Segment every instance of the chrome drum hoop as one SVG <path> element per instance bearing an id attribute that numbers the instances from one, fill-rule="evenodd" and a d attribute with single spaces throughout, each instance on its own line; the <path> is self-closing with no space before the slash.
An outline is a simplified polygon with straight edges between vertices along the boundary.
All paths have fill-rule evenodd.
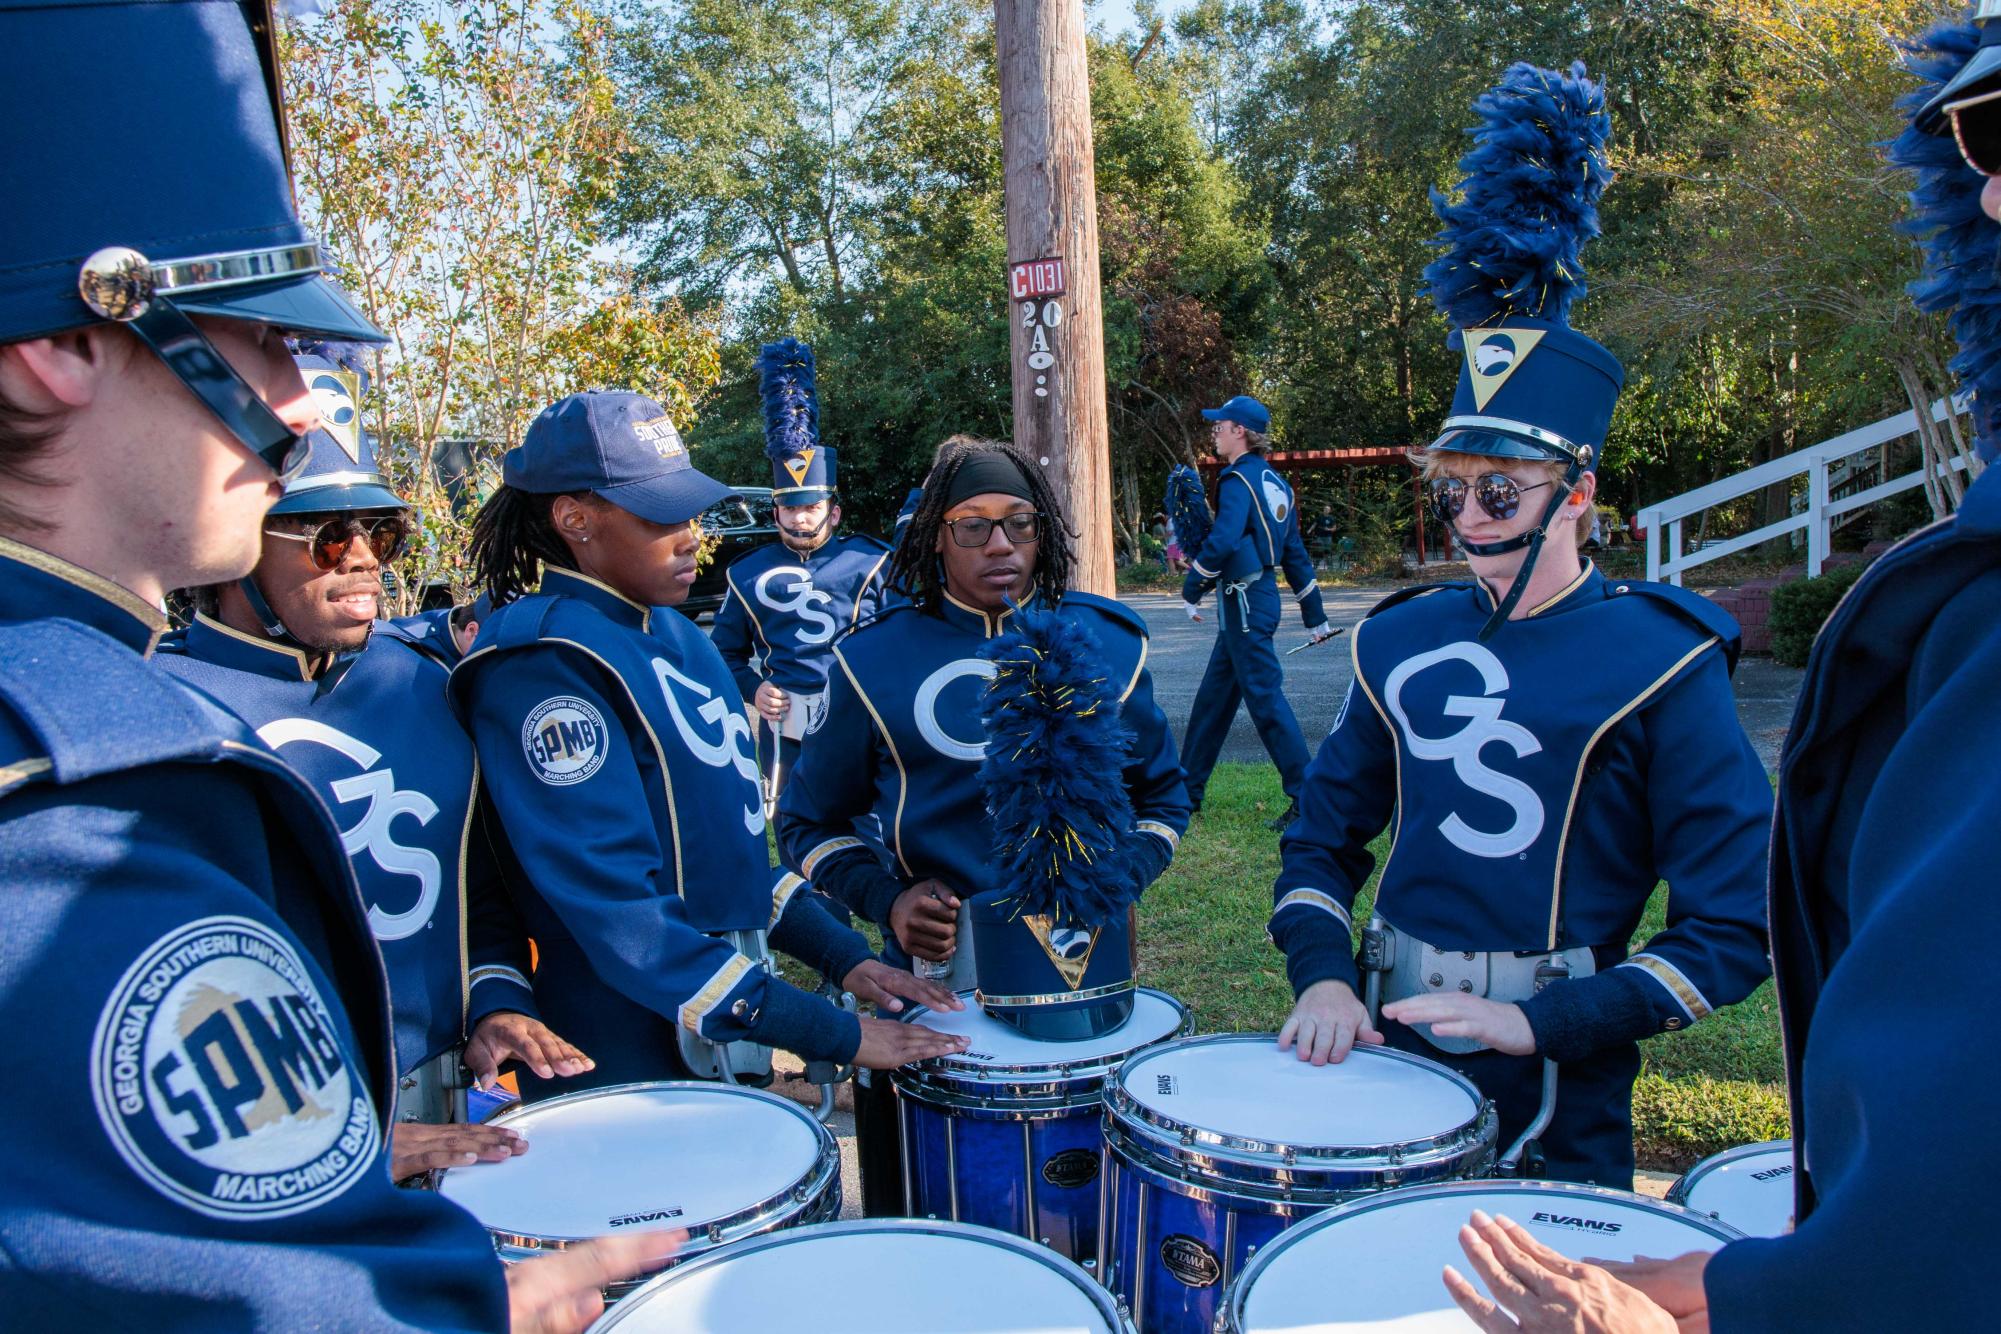
<path id="1" fill-rule="evenodd" d="M 1399 1050 L 1371 1046 L 1369 1059 L 1393 1059 L 1419 1066 L 1455 1083 L 1477 1109 L 1468 1121 L 1442 1134 L 1380 1145 L 1313 1146 L 1264 1141 L 1198 1126 L 1150 1109 L 1124 1089 L 1122 1067 L 1104 1086 L 1104 1133 L 1108 1145 L 1121 1145 L 1134 1164 L 1151 1167 L 1164 1177 L 1255 1199 L 1302 1200 L 1317 1192 L 1325 1203 L 1361 1192 L 1398 1186 L 1414 1176 L 1419 1181 L 1471 1177 L 1486 1170 L 1494 1158 L 1498 1133 L 1497 1111 L 1470 1080 L 1449 1068 Z M 1270 1043 L 1270 1034 L 1204 1035 L 1207 1041 Z"/>
<path id="2" fill-rule="evenodd" d="M 1671 1185 L 1664 1198 L 1669 1202 L 1691 1208 L 1688 1197 L 1712 1172 L 1749 1158 L 1777 1154 L 1781 1145 L 1786 1146 L 1787 1160 L 1792 1162 L 1789 1139 L 1751 1143 L 1720 1151 L 1701 1160 L 1692 1166 Z M 1707 1216 L 1715 1216 L 1707 1211 L 1697 1210 Z"/>
<path id="3" fill-rule="evenodd" d="M 814 1160 L 807 1172 L 783 1192 L 719 1218 L 687 1221 L 689 1237 L 677 1250 L 672 1266 L 750 1236 L 837 1216 L 841 1206 L 840 1150 L 834 1137 L 802 1104 L 761 1090 L 701 1081 L 645 1081 L 601 1088 L 515 1106 L 485 1124 L 499 1125 L 556 1107 L 641 1091 L 677 1090 L 712 1091 L 725 1088 L 785 1110 L 814 1131 L 817 1147 Z M 567 1236 L 512 1233 L 488 1227 L 495 1249 L 505 1263 L 516 1263 L 594 1239 L 590 1236 Z M 615 1297 L 639 1284 L 614 1284 L 607 1291 Z"/>

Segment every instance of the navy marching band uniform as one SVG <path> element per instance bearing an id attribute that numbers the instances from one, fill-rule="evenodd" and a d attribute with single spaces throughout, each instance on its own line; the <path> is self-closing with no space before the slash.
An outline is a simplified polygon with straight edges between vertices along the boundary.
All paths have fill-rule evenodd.
<path id="1" fill-rule="evenodd" d="M 1389 947 L 1420 989 L 1453 989 L 1463 977 L 1486 987 L 1494 960 L 1464 961 L 1463 952 L 1521 954 L 1520 968 L 1560 955 L 1571 976 L 1522 1002 L 1543 1054 L 1562 1063 L 1557 1118 L 1542 1142 L 1552 1175 L 1630 1188 L 1633 1157 L 1629 1087 L 1638 1070 L 1637 1038 L 1683 1027 L 1748 994 L 1765 975 L 1762 886 L 1769 807 L 1768 781 L 1740 729 L 1719 740 L 1717 720 L 1735 721 L 1729 674 L 1738 643 L 1734 623 L 1705 599 L 1665 585 L 1609 580 L 1589 566 L 1573 586 L 1484 645 L 1476 639 L 1495 602 L 1480 583 L 1412 589 L 1389 598 L 1353 630 L 1354 686 L 1307 776 L 1301 818 L 1281 840 L 1283 861 L 1269 932 L 1284 954 L 1295 993 L 1328 978 L 1361 988 L 1350 936 L 1353 901 L 1375 865 L 1367 846 L 1395 815 L 1395 834 L 1375 904 L 1398 938 Z M 1540 1061 L 1483 1050 L 1450 1051 L 1399 1025 L 1384 1025 L 1392 1043 L 1459 1068 L 1499 1103 L 1504 1142 L 1529 1123 L 1540 1097 Z M 1629 959 L 1626 945 L 1658 880 L 1669 881 L 1668 927 Z"/>
<path id="2" fill-rule="evenodd" d="M 1198 808 L 1240 702 L 1250 713 L 1266 749 L 1278 769 L 1287 799 L 1296 803 L 1309 753 L 1283 688 L 1283 674 L 1272 642 L 1281 618 L 1281 601 L 1273 571 L 1282 569 L 1307 630 L 1316 631 L 1327 622 L 1312 560 L 1300 538 L 1293 491 L 1260 453 L 1248 451 L 1221 471 L 1214 527 L 1200 551 L 1192 554 L 1182 597 L 1196 605 L 1211 588 L 1219 588 L 1217 638 L 1194 701 L 1181 750 L 1191 801 Z"/>
<path id="3" fill-rule="evenodd" d="M 396 1073 L 382 968 L 338 834 L 314 791 L 226 710 L 148 663 L 166 618 L 119 586 L 16 541 L 0 544 L 0 1002 L 16 1068 L 7 1083 L 6 1206 L 0 1216 L 0 1319 L 26 1329 L 93 1324 L 177 1328 L 497 1329 L 509 1319 L 505 1283 L 483 1228 L 442 1199 L 391 1185 L 382 1127 Z M 292 211 L 281 143 L 269 7 L 193 3 L 0 9 L 0 119 L 36 205 L 15 212 L 0 266 L 0 342 L 41 337 L 115 319 L 281 477 L 304 460 L 299 441 L 187 316 L 203 312 L 321 337 L 380 339 L 320 272 L 319 254 Z M 117 172 L 99 171 L 106 145 L 126 143 L 135 124 L 161 145 L 201 145 L 202 152 L 125 155 Z M 77 96 L 102 84 L 106 49 L 144 53 L 120 63 L 115 97 Z"/>

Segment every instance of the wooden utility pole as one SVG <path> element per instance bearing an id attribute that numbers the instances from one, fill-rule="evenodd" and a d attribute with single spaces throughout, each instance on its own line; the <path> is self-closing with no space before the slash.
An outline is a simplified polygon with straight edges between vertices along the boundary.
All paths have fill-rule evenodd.
<path id="1" fill-rule="evenodd" d="M 1108 437 L 1092 127 L 1082 0 L 994 0 L 1000 85 L 1010 293 L 1014 439 L 1045 467 L 1077 534 L 1074 588 L 1106 596 L 1115 594 Z"/>

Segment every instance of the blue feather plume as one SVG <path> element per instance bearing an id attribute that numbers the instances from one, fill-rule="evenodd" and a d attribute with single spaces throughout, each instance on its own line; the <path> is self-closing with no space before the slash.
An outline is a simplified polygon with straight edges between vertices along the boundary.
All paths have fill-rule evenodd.
<path id="1" fill-rule="evenodd" d="M 1060 926 L 1095 927 L 1121 915 L 1136 896 L 1138 871 L 1124 845 L 1135 819 L 1123 775 L 1132 736 L 1120 718 L 1119 690 L 1091 632 L 1069 618 L 1053 612 L 1023 611 L 1016 616 L 1017 630 L 988 642 L 979 655 L 996 669 L 983 695 L 980 716 L 988 743 L 979 774 L 993 828 L 999 882 L 1016 914 L 1047 914 Z"/>
<path id="2" fill-rule="evenodd" d="M 1996 275 L 1997 254 L 2001 254 L 2001 227 L 1982 211 L 1979 200 L 1987 179 L 1964 162 L 1953 136 L 1924 134 L 1909 124 L 1887 147 L 1890 163 L 1911 171 L 1917 181 L 1909 196 L 1914 216 L 1899 226 L 1916 241 L 1923 255 L 1924 274 L 1907 288 L 1919 309 L 1946 314 L 1960 349 L 1948 364 L 1963 385 L 1975 390 L 1980 455 L 1991 462 L 2001 451 L 2001 433 L 1991 428 L 1996 408 L 2001 408 L 2001 278 Z M 1941 23 L 1907 46 L 1908 66 L 1921 82 L 1896 105 L 1910 117 L 1967 63 L 1979 44 L 1979 31 L 1969 18 Z"/>
<path id="3" fill-rule="evenodd" d="M 1206 542 L 1213 526 L 1213 518 L 1199 472 L 1189 464 L 1179 464 L 1168 474 L 1164 507 L 1173 526 L 1176 541 L 1185 555 L 1192 559 Z"/>
<path id="4" fill-rule="evenodd" d="M 1589 80 L 1581 60 L 1562 73 L 1519 62 L 1473 104 L 1482 123 L 1470 130 L 1476 145 L 1460 160 L 1462 201 L 1456 204 L 1434 189 L 1430 200 L 1444 225 L 1433 243 L 1447 252 L 1426 267 L 1423 276 L 1435 306 L 1458 329 L 1524 316 L 1567 325 L 1570 306 L 1587 292 L 1580 251 L 1600 231 L 1597 204 L 1612 175 L 1604 154 L 1612 127 L 1601 84 Z"/>
<path id="5" fill-rule="evenodd" d="M 764 414 L 767 455 L 776 462 L 816 448 L 819 442 L 814 356 L 809 346 L 795 338 L 789 337 L 763 346 L 757 359 Z"/>

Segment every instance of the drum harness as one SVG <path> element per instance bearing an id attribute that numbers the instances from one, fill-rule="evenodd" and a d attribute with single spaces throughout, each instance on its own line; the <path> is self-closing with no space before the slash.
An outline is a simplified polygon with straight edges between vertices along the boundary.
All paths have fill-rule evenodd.
<path id="1" fill-rule="evenodd" d="M 1596 973 L 1595 955 L 1589 946 L 1534 951 L 1447 951 L 1392 927 L 1380 914 L 1373 914 L 1363 932 L 1359 965 L 1365 975 L 1364 1000 L 1372 1025 L 1379 1025 L 1385 990 L 1389 1002 L 1429 993 L 1458 992 L 1511 1004 L 1526 1000 L 1551 983 Z M 1540 1174 L 1524 1167 L 1540 1157 L 1537 1142 L 1554 1116 L 1558 1087 L 1558 1063 L 1544 1057 L 1541 1098 L 1535 1118 L 1498 1158 L 1495 1174 L 1504 1178 Z M 1441 1051 L 1462 1055 L 1485 1048 L 1473 1039 L 1439 1036 L 1426 1025 L 1413 1025 L 1414 1030 Z"/>

